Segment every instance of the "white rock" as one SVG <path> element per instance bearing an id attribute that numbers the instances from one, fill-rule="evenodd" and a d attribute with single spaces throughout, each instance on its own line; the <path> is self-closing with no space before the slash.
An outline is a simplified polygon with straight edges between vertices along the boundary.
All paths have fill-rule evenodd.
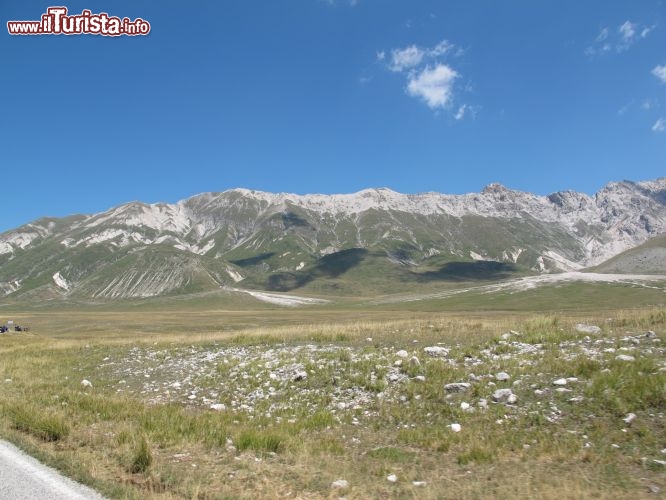
<path id="1" fill-rule="evenodd" d="M 395 355 L 400 358 L 407 358 L 409 354 L 408 353 L 406 350 L 401 350 L 397 352 L 396 353 Z"/>
<path id="2" fill-rule="evenodd" d="M 456 383 L 450 383 L 445 385 L 445 388 L 446 392 L 451 393 L 458 393 L 465 392 L 471 388 L 471 384 L 466 382 L 458 382 Z"/>
<path id="3" fill-rule="evenodd" d="M 394 483 L 397 482 L 398 479 L 396 475 L 394 474 L 390 474 L 386 479 L 390 482 Z"/>
<path id="4" fill-rule="evenodd" d="M 396 367 L 401 367 L 403 363 L 403 361 L 402 359 L 398 359 L 392 364 Z"/>
<path id="5" fill-rule="evenodd" d="M 561 386 L 565 386 L 567 383 L 567 379 L 563 378 L 561 378 L 553 381 L 553 385 Z"/>
<path id="6" fill-rule="evenodd" d="M 418 487 L 423 487 L 427 485 L 426 481 L 418 481 L 414 480 L 416 481 L 412 481 L 413 486 Z"/>
<path id="7" fill-rule="evenodd" d="M 91 388 L 93 387 L 92 383 L 88 380 L 87 379 L 83 379 L 81 382 L 81 386 L 85 388 Z"/>
<path id="8" fill-rule="evenodd" d="M 499 389 L 495 391 L 492 395 L 492 399 L 496 402 L 501 403 L 505 403 L 514 404 L 517 400 L 517 396 L 514 395 L 511 389 L 504 388 L 506 389 Z"/>
<path id="9" fill-rule="evenodd" d="M 427 347 L 424 347 L 424 352 L 430 356 L 433 357 L 445 357 L 449 354 L 449 350 L 443 347 L 439 346 L 431 346 Z"/>
<path id="10" fill-rule="evenodd" d="M 622 420 L 627 424 L 631 424 L 636 418 L 636 414 L 632 413 L 628 413 L 626 417 Z"/>
<path id="11" fill-rule="evenodd" d="M 470 409 L 470 404 L 466 402 L 461 402 L 460 407 L 463 411 L 466 411 Z"/>
<path id="12" fill-rule="evenodd" d="M 424 382 L 426 381 L 426 377 L 422 375 L 417 375 L 419 376 L 414 377 L 414 380 L 416 380 L 420 382 Z"/>
<path id="13" fill-rule="evenodd" d="M 347 480 L 343 479 L 338 479 L 331 484 L 331 488 L 334 489 L 346 489 L 349 487 L 349 483 Z"/>
<path id="14" fill-rule="evenodd" d="M 635 358 L 633 357 L 634 356 L 621 354 L 621 355 L 616 356 L 616 358 L 615 359 L 619 361 L 631 362 L 635 361 Z"/>
<path id="15" fill-rule="evenodd" d="M 219 403 L 215 403 L 217 404 L 212 404 L 210 407 L 210 409 L 217 411 L 221 411 L 226 410 L 226 405 Z"/>
<path id="16" fill-rule="evenodd" d="M 579 332 L 593 334 L 599 333 L 601 332 L 601 328 L 595 325 L 577 324 L 575 329 Z"/>
<path id="17" fill-rule="evenodd" d="M 409 363 L 411 367 L 412 367 L 416 368 L 421 366 L 421 364 L 419 358 L 415 356 L 412 356 Z"/>
<path id="18" fill-rule="evenodd" d="M 460 432 L 462 429 L 461 425 L 457 423 L 454 423 L 450 425 L 452 431 L 456 433 Z"/>
<path id="19" fill-rule="evenodd" d="M 499 381 L 506 381 L 510 379 L 511 378 L 509 374 L 505 372 L 500 372 L 495 375 L 495 379 Z"/>

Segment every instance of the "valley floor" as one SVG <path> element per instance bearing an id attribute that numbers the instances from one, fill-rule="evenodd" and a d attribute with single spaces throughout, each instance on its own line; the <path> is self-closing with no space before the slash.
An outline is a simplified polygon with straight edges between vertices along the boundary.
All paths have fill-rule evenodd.
<path id="1" fill-rule="evenodd" d="M 663 305 L 629 310 L 572 311 L 541 314 L 526 312 L 464 313 L 371 309 L 270 309 L 259 311 L 131 310 L 12 311 L 14 320 L 33 326 L 29 333 L 0 336 L 0 435 L 45 461 L 112 498 L 515 498 L 650 497 L 666 490 L 666 310 Z"/>

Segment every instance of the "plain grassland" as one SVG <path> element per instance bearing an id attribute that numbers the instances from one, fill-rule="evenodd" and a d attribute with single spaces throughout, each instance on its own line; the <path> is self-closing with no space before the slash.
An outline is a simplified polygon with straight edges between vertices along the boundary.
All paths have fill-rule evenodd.
<path id="1" fill-rule="evenodd" d="M 666 407 L 666 311 L 663 306 L 625 310 L 573 311 L 538 314 L 523 311 L 454 313 L 353 307 L 241 310 L 170 308 L 7 310 L 1 314 L 32 327 L 31 333 L 0 336 L 0 434 L 38 457 L 112 497 L 125 498 L 370 498 L 633 498 L 651 495 L 649 488 L 665 490 Z M 195 388 L 181 394 L 173 389 L 171 366 L 199 368 L 198 361 L 211 353 L 220 354 L 182 385 Z M 516 405 L 493 404 L 491 395 L 497 388 L 511 388 L 519 397 Z M 270 376 L 296 364 L 308 373 L 304 379 L 277 379 Z M 468 393 L 446 394 L 445 383 L 472 381 Z M 450 350 L 445 358 L 428 358 L 422 347 L 438 344 Z M 574 328 L 578 322 L 599 325 L 603 332 L 588 337 Z M 557 392 L 551 381 L 561 377 L 575 377 L 564 392 Z M 512 378 L 501 383 L 490 375 L 505 370 Z M 331 490 L 332 481 L 346 479 L 348 488 Z M 635 356 L 635 362 L 617 361 L 619 352 Z M 275 396 L 257 397 L 259 388 L 267 394 L 269 386 L 275 388 Z M 226 405 L 222 411 L 210 410 L 210 401 Z M 340 405 L 343 396 L 356 397 L 354 404 Z M 637 414 L 634 423 L 623 422 L 629 412 Z M 461 423 L 462 432 L 451 432 L 451 423 Z M 407 350 L 408 358 L 396 357 L 398 350 Z M 91 389 L 81 386 L 83 378 L 93 383 Z M 469 403 L 475 411 L 463 410 L 462 402 Z M 398 476 L 395 483 L 386 480 L 389 473 Z M 657 338 L 644 337 L 652 329 Z M 478 407 L 484 398 L 489 408 Z"/>

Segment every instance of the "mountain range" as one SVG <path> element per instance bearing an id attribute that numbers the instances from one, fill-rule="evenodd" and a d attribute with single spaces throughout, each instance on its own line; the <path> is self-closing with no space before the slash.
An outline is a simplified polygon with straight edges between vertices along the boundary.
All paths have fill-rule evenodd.
<path id="1" fill-rule="evenodd" d="M 439 193 L 403 194 L 387 189 L 368 189 L 349 195 L 300 195 L 235 189 L 219 193 L 203 193 L 173 204 L 130 202 L 93 215 L 74 215 L 62 218 L 45 217 L 0 235 L 0 297 L 33 300 L 50 300 L 67 297 L 99 301 L 193 293 L 228 287 L 274 291 L 304 289 L 316 294 L 388 293 L 425 284 L 500 279 L 511 276 L 609 267 L 610 272 L 630 272 L 648 257 L 650 265 L 646 272 L 666 272 L 663 235 L 666 231 L 666 177 L 650 181 L 609 183 L 593 196 L 569 190 L 541 196 L 491 184 L 478 193 L 451 196 Z M 631 254 L 644 247 L 650 256 L 636 255 Z"/>

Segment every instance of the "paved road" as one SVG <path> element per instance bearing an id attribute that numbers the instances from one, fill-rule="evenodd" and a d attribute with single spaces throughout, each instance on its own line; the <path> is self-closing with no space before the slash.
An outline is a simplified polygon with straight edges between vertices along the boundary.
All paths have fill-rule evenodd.
<path id="1" fill-rule="evenodd" d="M 33 458 L 27 455 L 10 443 L 0 441 L 0 498 L 10 500 L 37 500 L 41 499 L 56 500 L 102 500 L 102 496 L 93 490 L 64 477 L 57 471 L 42 464 Z"/>

